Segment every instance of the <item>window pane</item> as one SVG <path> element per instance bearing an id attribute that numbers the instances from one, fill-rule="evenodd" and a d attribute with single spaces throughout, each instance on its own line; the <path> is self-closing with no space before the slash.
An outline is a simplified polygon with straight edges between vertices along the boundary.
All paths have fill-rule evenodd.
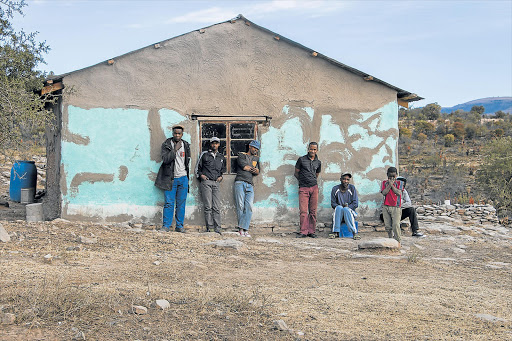
<path id="1" fill-rule="evenodd" d="M 231 155 L 234 156 L 238 155 L 239 152 L 247 152 L 248 150 L 248 146 L 251 141 L 252 140 L 232 140 L 231 143 Z"/>
<path id="2" fill-rule="evenodd" d="M 253 123 L 232 123 L 230 127 L 230 137 L 233 139 L 254 139 L 255 135 L 254 130 L 255 132 L 255 124 Z"/>
<path id="3" fill-rule="evenodd" d="M 231 173 L 236 173 L 237 171 L 237 159 L 239 158 L 235 157 L 232 157 L 231 160 Z"/>
<path id="4" fill-rule="evenodd" d="M 222 123 L 202 123 L 201 127 L 202 129 L 202 138 L 206 138 L 217 137 L 221 139 L 225 139 L 226 137 L 226 124 Z"/>
<path id="5" fill-rule="evenodd" d="M 225 140 L 221 140 L 220 142 L 219 151 L 220 152 L 225 156 L 226 156 L 226 142 Z M 203 138 L 202 143 L 202 151 L 208 151 L 210 148 L 210 141 L 209 139 L 205 140 Z"/>

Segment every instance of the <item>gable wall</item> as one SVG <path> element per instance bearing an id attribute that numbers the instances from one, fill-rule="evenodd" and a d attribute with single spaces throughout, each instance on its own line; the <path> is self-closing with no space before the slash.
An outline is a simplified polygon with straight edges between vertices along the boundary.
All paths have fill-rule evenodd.
<path id="1" fill-rule="evenodd" d="M 67 89 L 73 89 L 70 95 L 66 95 L 62 107 L 61 175 L 59 184 L 62 200 L 62 216 L 67 219 L 152 221 L 156 223 L 161 219 L 162 193 L 152 185 L 160 164 L 160 146 L 164 139 L 172 135 L 170 127 L 179 122 L 186 127 L 184 139 L 192 143 L 192 169 L 199 153 L 198 123 L 189 119 L 191 114 L 212 115 L 273 116 L 270 126 L 259 125 L 259 136 L 262 143 L 261 159 L 262 173 L 256 180 L 254 222 L 282 220 L 298 221 L 298 187 L 293 171 L 297 157 L 305 154 L 307 142 L 319 141 L 319 157 L 323 163 L 320 185 L 319 221 L 329 221 L 331 212 L 329 198 L 331 187 L 338 183 L 340 171 L 351 171 L 361 199 L 359 212 L 363 217 L 373 217 L 380 203 L 379 180 L 384 177 L 386 167 L 397 163 L 397 115 L 396 92 L 379 84 L 369 82 L 283 41 L 278 41 L 268 34 L 241 21 L 211 26 L 202 34 L 197 31 L 160 43 L 161 48 L 150 47 L 116 58 L 113 65 L 101 64 L 68 75 L 63 80 Z M 201 202 L 197 182 L 193 179 L 187 201 L 187 216 L 190 222 L 202 224 Z M 234 175 L 226 175 L 223 184 L 224 222 L 233 223 L 235 214 L 232 204 Z"/>

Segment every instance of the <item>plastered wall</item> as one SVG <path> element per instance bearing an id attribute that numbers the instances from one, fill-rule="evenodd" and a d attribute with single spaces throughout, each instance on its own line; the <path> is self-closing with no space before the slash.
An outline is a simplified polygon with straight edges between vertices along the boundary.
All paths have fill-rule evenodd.
<path id="1" fill-rule="evenodd" d="M 292 173 L 297 158 L 306 153 L 306 146 L 311 140 L 319 143 L 319 157 L 323 163 L 320 185 L 319 221 L 329 221 L 331 213 L 329 199 L 331 188 L 337 184 L 341 171 L 351 171 L 361 202 L 359 212 L 363 219 L 374 217 L 381 200 L 378 184 L 385 175 L 385 168 L 397 163 L 397 113 L 396 92 L 380 84 L 365 81 L 360 77 L 318 58 L 299 48 L 275 39 L 265 32 L 239 21 L 208 27 L 204 33 L 194 32 L 160 43 L 160 48 L 149 47 L 114 59 L 114 65 L 104 63 L 67 75 L 63 80 L 65 87 L 74 90 L 64 96 L 61 108 L 61 127 L 59 181 L 48 186 L 58 187 L 61 195 L 61 216 L 68 219 L 108 221 L 143 221 L 159 223 L 164 194 L 152 185 L 160 164 L 160 144 L 172 135 L 171 126 L 181 122 L 185 127 L 184 139 L 192 143 L 192 170 L 200 152 L 198 121 L 191 120 L 191 114 L 206 115 L 272 116 L 270 126 L 258 125 L 258 135 L 262 143 L 261 158 L 262 171 L 256 182 L 254 222 L 298 221 L 298 184 Z M 201 224 L 203 219 L 197 180 L 191 180 L 186 213 L 189 223 Z M 227 225 L 234 224 L 233 190 L 234 175 L 226 175 L 222 187 L 223 218 Z"/>

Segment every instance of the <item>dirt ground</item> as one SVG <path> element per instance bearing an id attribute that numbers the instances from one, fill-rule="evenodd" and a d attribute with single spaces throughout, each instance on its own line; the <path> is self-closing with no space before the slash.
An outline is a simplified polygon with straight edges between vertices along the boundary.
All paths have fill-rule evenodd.
<path id="1" fill-rule="evenodd" d="M 0 309 L 4 314 L 15 314 L 14 324 L 0 325 L 0 340 L 13 340 L 310 340 L 512 340 L 512 232 L 472 227 L 415 238 L 406 233 L 400 250 L 358 250 L 358 243 L 386 235 L 382 228 L 362 227 L 361 240 L 316 238 L 297 239 L 292 228 L 256 228 L 251 231 L 252 238 L 243 238 L 228 230 L 222 235 L 198 232 L 199 226 L 188 226 L 185 234 L 153 231 L 154 226 L 78 223 L 58 219 L 52 222 L 28 223 L 22 220 L 0 222 L 12 239 L 6 243 L 0 242 Z M 217 247 L 208 243 L 221 240 L 239 241 L 238 249 Z M 154 302 L 160 299 L 168 300 L 170 308 L 162 311 Z M 148 314 L 135 314 L 132 305 L 146 306 Z M 288 326 L 280 329 L 274 324 L 280 319 Z M 428 233 L 428 222 L 421 225 Z"/>

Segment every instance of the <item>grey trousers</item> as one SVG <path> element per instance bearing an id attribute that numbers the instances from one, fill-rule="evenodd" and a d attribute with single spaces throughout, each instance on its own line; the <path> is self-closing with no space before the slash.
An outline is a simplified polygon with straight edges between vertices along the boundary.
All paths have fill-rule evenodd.
<path id="1" fill-rule="evenodd" d="M 401 241 L 401 231 L 400 227 L 401 209 L 400 207 L 395 207 L 383 205 L 383 215 L 385 226 L 385 228 L 389 238 L 393 238 L 399 242 Z"/>
<path id="2" fill-rule="evenodd" d="M 221 225 L 220 204 L 220 198 L 219 183 L 213 180 L 201 180 L 201 190 L 203 201 L 206 226 L 207 230 L 215 229 L 214 230 L 220 229 Z"/>

